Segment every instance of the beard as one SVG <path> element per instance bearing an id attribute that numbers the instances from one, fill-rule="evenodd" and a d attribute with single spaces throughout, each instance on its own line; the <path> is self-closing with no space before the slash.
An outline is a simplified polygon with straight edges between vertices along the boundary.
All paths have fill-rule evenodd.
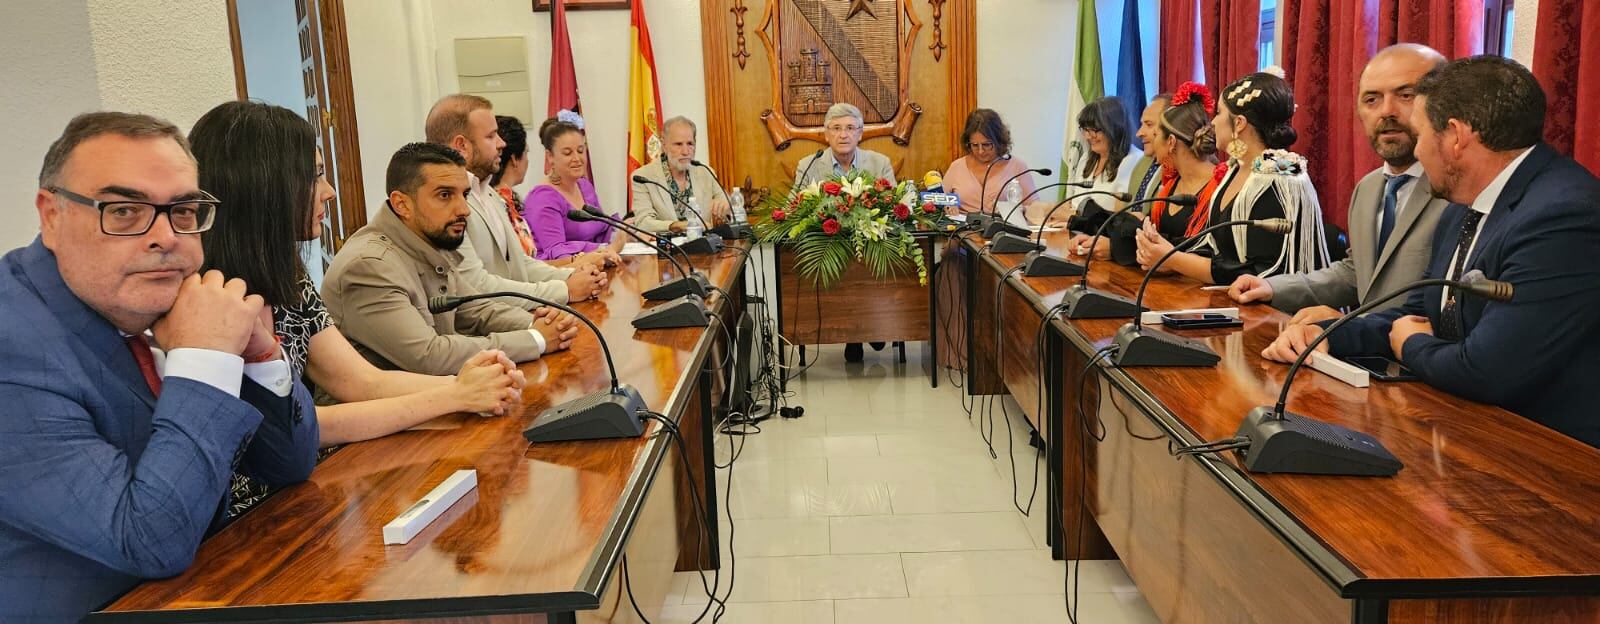
<path id="1" fill-rule="evenodd" d="M 1429 179 L 1432 195 L 1437 198 L 1450 202 L 1456 202 L 1453 196 L 1460 185 L 1460 181 L 1463 176 L 1463 171 L 1458 165 L 1444 164 L 1442 173 L 1437 177 L 1430 175 Z"/>
<path id="2" fill-rule="evenodd" d="M 453 226 L 466 224 L 466 219 L 458 219 L 450 222 L 437 231 L 426 232 L 426 237 L 433 246 L 442 251 L 453 251 L 459 248 L 465 237 L 465 228 L 461 234 L 451 234 L 449 230 Z"/>
<path id="3" fill-rule="evenodd" d="M 1413 129 L 1392 118 L 1386 118 L 1381 121 L 1373 133 L 1369 138 L 1371 145 L 1383 161 L 1392 166 L 1397 167 L 1409 166 L 1416 162 L 1415 151 L 1417 135 Z M 1403 135 L 1404 139 L 1385 140 L 1382 133 L 1396 131 Z"/>
<path id="4" fill-rule="evenodd" d="M 468 163 L 470 172 L 480 179 L 487 180 L 500 170 L 500 163 L 498 154 L 490 155 L 485 152 L 480 152 L 477 154 L 483 158 L 476 158 Z"/>

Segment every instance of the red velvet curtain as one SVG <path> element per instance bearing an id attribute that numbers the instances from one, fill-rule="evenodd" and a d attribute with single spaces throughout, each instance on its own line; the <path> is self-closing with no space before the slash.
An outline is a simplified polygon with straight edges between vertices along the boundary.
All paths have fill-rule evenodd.
<path id="1" fill-rule="evenodd" d="M 1558 150 L 1570 154 L 1593 172 L 1600 172 L 1600 126 L 1593 121 L 1600 115 L 1600 8 L 1590 0 L 1540 0 L 1532 69 L 1546 92 L 1548 103 L 1545 138 Z"/>
<path id="2" fill-rule="evenodd" d="M 1286 0 L 1280 5 L 1279 28 L 1286 28 L 1281 58 L 1298 107 L 1293 122 L 1299 138 L 1293 148 L 1308 159 L 1309 174 L 1319 193 L 1325 220 L 1346 228 L 1349 198 L 1358 179 L 1381 163 L 1356 119 L 1357 83 L 1365 62 L 1375 53 L 1377 29 L 1373 19 L 1379 0 Z"/>
<path id="3" fill-rule="evenodd" d="M 1219 89 L 1242 76 L 1257 71 L 1259 54 L 1260 0 L 1200 0 L 1201 46 L 1207 82 L 1215 89 Z"/>
<path id="4" fill-rule="evenodd" d="M 1452 59 L 1479 54 L 1483 51 L 1485 10 L 1483 0 L 1380 0 L 1378 12 L 1378 42 L 1380 47 L 1402 42 L 1425 44 Z"/>
<path id="5" fill-rule="evenodd" d="M 1198 37 L 1197 22 L 1198 16 L 1197 12 L 1199 0 L 1165 0 L 1160 3 L 1160 64 L 1158 74 L 1159 91 L 1173 93 L 1183 82 L 1196 80 Z"/>

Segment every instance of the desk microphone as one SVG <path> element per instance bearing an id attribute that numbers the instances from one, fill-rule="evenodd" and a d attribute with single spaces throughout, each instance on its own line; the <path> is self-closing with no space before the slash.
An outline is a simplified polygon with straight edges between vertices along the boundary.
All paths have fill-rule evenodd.
<path id="1" fill-rule="evenodd" d="M 980 211 L 968 216 L 968 224 L 981 229 L 987 238 L 991 238 L 1001 231 L 1012 231 L 1022 236 L 1026 236 L 1029 232 L 1024 228 L 1020 228 L 1008 223 L 1010 216 L 1016 211 L 1015 206 L 1005 215 L 1005 219 L 996 219 L 996 213 L 998 197 L 990 206 L 990 211 L 986 212 L 981 209 L 984 198 L 981 194 L 979 198 Z M 1024 175 L 1035 173 L 1045 177 L 1052 175 L 1053 171 L 1048 168 L 1027 169 L 1009 178 L 1002 186 L 1002 191 L 1012 181 Z M 1026 200 L 1046 188 L 1064 186 L 1069 183 L 1057 183 L 1037 188 L 1018 202 L 1017 206 L 1026 205 Z M 1010 230 L 1000 228 L 1000 226 L 1009 226 Z"/>
<path id="2" fill-rule="evenodd" d="M 1035 240 L 1033 231 L 1009 223 L 1009 213 L 1005 221 L 998 221 L 991 225 L 990 230 L 998 233 L 990 235 L 993 239 L 989 246 L 989 253 L 1027 253 L 1031 255 L 1044 251 L 1042 241 L 1043 224 L 1048 222 L 1048 218 L 1055 210 L 1076 198 L 1088 195 L 1100 194 L 1108 195 L 1123 201 L 1129 200 L 1127 194 L 1107 191 L 1090 190 L 1070 195 L 1051 208 L 1039 225 L 1040 240 Z M 1074 271 L 1080 267 L 1061 259 L 1061 263 L 1070 264 L 1070 267 L 1059 267 L 1060 270 Z M 1057 186 L 1082 186 L 1082 183 L 1061 183 Z M 1077 272 L 1069 272 L 1062 275 L 1077 275 Z"/>
<path id="3" fill-rule="evenodd" d="M 1114 341 L 1119 351 L 1113 357 L 1113 364 L 1120 367 L 1151 366 L 1211 366 L 1220 361 L 1220 356 L 1201 341 L 1157 330 L 1143 331 L 1141 327 L 1141 314 L 1135 314 L 1132 321 L 1117 331 Z M 1192 247 L 1204 239 L 1206 234 L 1228 227 L 1245 225 L 1280 234 L 1287 234 L 1293 230 L 1293 223 L 1283 217 L 1258 220 L 1237 220 L 1215 224 L 1201 230 L 1194 236 L 1176 245 L 1151 266 L 1144 276 L 1134 302 L 1135 309 L 1143 310 L 1142 301 L 1151 278 L 1162 265 L 1175 254 Z"/>
<path id="4" fill-rule="evenodd" d="M 1081 282 L 1064 293 L 1062 303 L 1067 306 L 1066 315 L 1068 319 L 1089 318 L 1124 318 L 1136 316 L 1144 311 L 1143 307 L 1122 296 L 1094 290 L 1088 286 L 1088 270 L 1093 260 L 1095 248 L 1109 225 L 1137 205 L 1164 202 L 1182 206 L 1192 206 L 1198 204 L 1198 197 L 1188 194 L 1181 194 L 1163 198 L 1152 198 L 1130 203 L 1122 211 L 1110 215 L 1097 229 L 1088 246 L 1089 253 L 1084 262 Z"/>
<path id="5" fill-rule="evenodd" d="M 669 300 L 689 294 L 693 294 L 703 298 L 707 295 L 709 284 L 704 275 L 687 269 L 674 258 L 669 250 L 650 240 L 648 233 L 637 227 L 605 214 L 592 206 L 586 206 L 582 209 L 569 210 L 567 214 L 568 219 L 579 222 L 600 222 L 620 231 L 640 242 L 655 249 L 673 265 L 681 277 L 660 284 L 642 293 L 646 300 Z M 689 259 L 685 253 L 685 261 Z"/>
<path id="6" fill-rule="evenodd" d="M 686 253 L 700 254 L 705 253 L 715 253 L 721 251 L 724 247 L 721 236 L 711 232 L 711 227 L 694 207 L 690 205 L 665 185 L 640 175 L 634 175 L 631 180 L 636 183 L 653 185 L 663 190 L 676 203 L 684 207 L 686 212 L 693 215 L 702 225 L 704 234 L 700 237 L 688 240 L 678 247 Z"/>
<path id="7" fill-rule="evenodd" d="M 1250 411 L 1241 424 L 1235 437 L 1249 440 L 1249 446 L 1239 451 L 1245 468 L 1254 472 L 1276 472 L 1362 476 L 1392 476 L 1404 466 L 1371 435 L 1288 412 L 1285 408 L 1292 382 L 1304 363 L 1333 332 L 1350 320 L 1410 291 L 1427 286 L 1451 286 L 1492 301 L 1503 302 L 1511 300 L 1514 288 L 1510 283 L 1487 279 L 1481 270 L 1473 270 L 1465 274 L 1461 280 L 1427 279 L 1416 281 L 1371 300 L 1333 322 L 1308 344 L 1290 367 L 1275 406 L 1258 406 Z"/>
<path id="8" fill-rule="evenodd" d="M 530 442 L 546 442 L 637 437 L 643 434 L 643 426 L 637 412 L 647 407 L 637 389 L 631 385 L 620 383 L 611 353 L 605 337 L 591 320 L 571 307 L 538 297 L 514 292 L 494 292 L 455 297 L 451 296 L 437 296 L 429 298 L 429 311 L 435 314 L 449 312 L 466 303 L 476 300 L 503 297 L 521 298 L 564 311 L 586 324 L 599 341 L 610 374 L 610 388 L 557 405 L 543 411 L 523 433 Z"/>
<path id="9" fill-rule="evenodd" d="M 725 239 L 744 239 L 753 237 L 754 231 L 748 223 L 734 223 L 730 222 L 706 229 L 706 231 L 717 233 Z M 726 191 L 715 171 L 701 161 L 690 159 L 691 165 L 704 169 L 710 174 L 719 189 Z"/>
<path id="10" fill-rule="evenodd" d="M 979 212 L 983 212 L 983 203 L 986 196 L 986 189 L 988 180 L 993 168 L 1001 162 L 1011 160 L 1012 154 L 1008 152 L 993 160 L 986 169 L 982 183 L 980 187 L 980 193 L 978 198 L 979 208 Z"/>
<path id="11" fill-rule="evenodd" d="M 1049 253 L 1042 241 L 1046 225 L 1055 211 L 1080 197 L 1097 194 L 1110 196 L 1118 201 L 1126 203 L 1131 201 L 1131 197 L 1128 193 L 1094 190 L 1089 190 L 1064 198 L 1049 210 L 1040 221 L 1039 230 L 1031 244 L 1032 249 L 1027 252 L 1024 263 L 1024 277 L 1071 276 L 1085 275 L 1086 265 L 1078 265 L 1058 256 Z"/>
<path id="12" fill-rule="evenodd" d="M 823 148 L 816 151 L 811 157 L 805 168 L 796 175 L 794 183 L 791 189 L 791 195 L 800 189 L 802 183 L 807 177 L 811 169 L 821 158 L 827 148 Z"/>

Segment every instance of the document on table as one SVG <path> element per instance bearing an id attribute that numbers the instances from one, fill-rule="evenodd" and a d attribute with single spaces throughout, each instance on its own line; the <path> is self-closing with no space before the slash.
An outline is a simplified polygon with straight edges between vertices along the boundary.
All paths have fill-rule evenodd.
<path id="1" fill-rule="evenodd" d="M 659 253 L 656 249 L 648 245 L 636 241 L 627 243 L 620 251 L 619 254 L 624 256 L 637 255 L 655 255 Z"/>
<path id="2" fill-rule="evenodd" d="M 1041 231 L 1046 232 L 1058 232 L 1063 230 L 1066 228 L 1059 226 L 1031 225 L 1027 228 L 1032 232 L 1037 233 Z"/>

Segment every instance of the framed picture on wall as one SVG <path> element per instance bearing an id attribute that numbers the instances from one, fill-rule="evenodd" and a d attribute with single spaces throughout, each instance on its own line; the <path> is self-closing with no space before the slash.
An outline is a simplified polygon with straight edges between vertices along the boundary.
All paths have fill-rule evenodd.
<path id="1" fill-rule="evenodd" d="M 631 9 L 631 0 L 564 0 L 565 6 L 568 10 L 596 10 L 619 9 L 626 10 Z M 547 12 L 551 10 L 551 0 L 532 0 L 534 12 Z"/>

